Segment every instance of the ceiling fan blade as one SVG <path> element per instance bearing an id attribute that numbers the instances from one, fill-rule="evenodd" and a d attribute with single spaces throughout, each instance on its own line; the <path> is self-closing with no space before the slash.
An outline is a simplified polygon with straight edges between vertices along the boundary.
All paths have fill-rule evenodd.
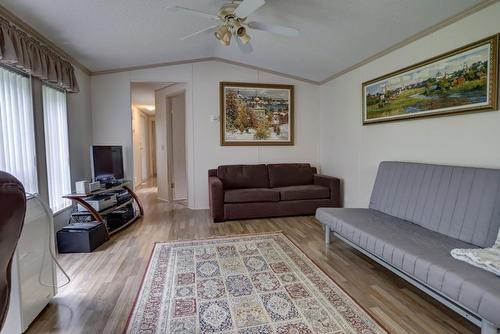
<path id="1" fill-rule="evenodd" d="M 260 22 L 253 21 L 248 23 L 248 27 L 252 29 L 264 31 L 291 37 L 295 37 L 299 35 L 299 31 L 293 28 L 286 27 L 277 25 L 273 25 Z"/>
<path id="2" fill-rule="evenodd" d="M 185 40 L 200 34 L 207 32 L 214 32 L 218 27 L 218 25 L 214 25 L 214 26 L 209 27 L 199 31 L 193 33 L 186 36 L 180 38 L 180 40 Z"/>
<path id="3" fill-rule="evenodd" d="M 235 15 L 240 18 L 245 18 L 247 17 L 265 4 L 265 0 L 243 0 L 245 1 L 241 2 L 235 11 Z"/>
<path id="4" fill-rule="evenodd" d="M 240 38 L 236 36 L 237 43 L 239 48 L 242 53 L 247 54 L 251 53 L 253 50 L 253 48 L 250 42 L 246 43 L 246 44 L 242 42 Z"/>
<path id="5" fill-rule="evenodd" d="M 202 17 L 209 19 L 215 20 L 219 20 L 219 18 L 215 15 L 188 8 L 183 7 L 179 6 L 170 6 L 172 7 L 167 7 L 167 9 L 173 11 L 181 13 L 187 15 Z"/>

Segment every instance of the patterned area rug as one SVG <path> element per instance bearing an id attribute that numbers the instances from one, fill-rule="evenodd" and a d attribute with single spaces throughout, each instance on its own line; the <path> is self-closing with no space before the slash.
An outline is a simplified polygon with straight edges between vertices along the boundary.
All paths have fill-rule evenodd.
<path id="1" fill-rule="evenodd" d="M 363 333 L 387 333 L 375 321 L 283 234 L 270 234 L 221 238 L 217 239 L 160 243 L 156 244 L 135 305 L 128 322 L 126 333 L 140 334 L 167 333 L 222 333 L 247 334 L 292 333 L 302 334 L 317 333 Z"/>

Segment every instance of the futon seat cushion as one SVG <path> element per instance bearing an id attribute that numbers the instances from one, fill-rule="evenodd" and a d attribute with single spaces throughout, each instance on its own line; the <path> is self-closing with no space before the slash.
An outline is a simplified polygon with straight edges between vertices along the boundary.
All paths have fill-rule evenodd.
<path id="1" fill-rule="evenodd" d="M 298 186 L 294 186 L 273 188 L 273 190 L 279 191 L 281 200 L 284 201 L 298 200 L 313 199 L 323 199 L 330 198 L 330 192 L 329 188 L 323 186 L 317 185 L 300 185 Z"/>
<path id="2" fill-rule="evenodd" d="M 280 192 L 272 189 L 264 188 L 250 188 L 246 189 L 238 189 L 226 190 L 224 193 L 224 203 L 237 203 L 260 202 L 276 202 L 280 200 Z"/>
<path id="3" fill-rule="evenodd" d="M 351 209 L 319 208 L 316 214 L 317 219 L 329 226 L 334 231 L 340 235 L 399 269 L 405 272 L 474 312 L 500 328 L 500 279 L 493 274 L 457 260 L 450 256 L 451 249 L 458 248 L 478 248 L 473 245 L 460 240 L 449 237 L 441 233 L 429 230 L 421 226 L 381 212 L 373 209 Z"/>

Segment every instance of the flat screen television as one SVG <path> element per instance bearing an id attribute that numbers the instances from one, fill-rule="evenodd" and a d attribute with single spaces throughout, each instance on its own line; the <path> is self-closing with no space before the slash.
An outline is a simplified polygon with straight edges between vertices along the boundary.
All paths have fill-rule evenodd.
<path id="1" fill-rule="evenodd" d="M 123 156 L 123 150 L 122 146 L 92 146 L 91 150 L 92 170 L 93 180 L 98 181 L 108 180 L 112 178 L 119 180 L 124 179 Z"/>

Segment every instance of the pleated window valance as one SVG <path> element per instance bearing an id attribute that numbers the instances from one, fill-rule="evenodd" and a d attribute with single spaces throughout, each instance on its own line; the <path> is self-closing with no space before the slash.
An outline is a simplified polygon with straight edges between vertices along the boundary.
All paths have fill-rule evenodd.
<path id="1" fill-rule="evenodd" d="M 59 87 L 70 93 L 78 93 L 79 89 L 72 64 L 64 59 L 55 52 L 5 19 L 0 16 L 0 62 L 12 66 L 16 67 L 43 81 L 50 83 Z"/>

